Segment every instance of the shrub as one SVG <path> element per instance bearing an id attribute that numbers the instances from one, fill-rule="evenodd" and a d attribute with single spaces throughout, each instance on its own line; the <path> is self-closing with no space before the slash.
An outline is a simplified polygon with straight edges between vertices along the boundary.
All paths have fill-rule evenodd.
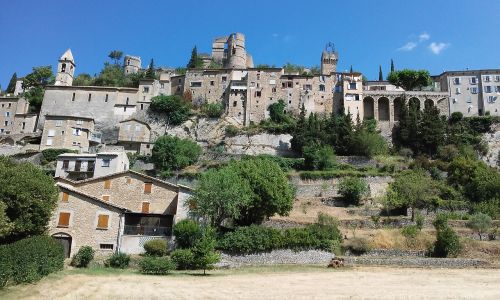
<path id="1" fill-rule="evenodd" d="M 42 150 L 41 165 L 45 165 L 56 160 L 59 155 L 66 153 L 78 153 L 78 151 L 77 150 L 73 150 L 61 148 L 62 149 L 48 149 Z"/>
<path id="2" fill-rule="evenodd" d="M 358 238 L 353 238 L 347 241 L 344 245 L 345 249 L 356 255 L 360 255 L 370 251 L 371 247 L 368 240 L 367 240 L 363 238 L 356 237 Z"/>
<path id="3" fill-rule="evenodd" d="M 239 132 L 239 130 L 236 126 L 232 125 L 228 125 L 225 130 L 226 135 L 230 137 L 236 136 Z"/>
<path id="4" fill-rule="evenodd" d="M 86 268 L 93 259 L 94 257 L 95 251 L 89 246 L 82 246 L 74 256 L 71 261 L 71 265 L 78 268 Z"/>
<path id="5" fill-rule="evenodd" d="M 152 154 L 151 158 L 155 165 L 155 168 L 160 171 L 169 171 L 182 169 L 196 162 L 203 151 L 197 143 L 190 139 L 182 139 L 174 136 L 164 135 L 156 140 L 152 150 Z"/>
<path id="6" fill-rule="evenodd" d="M 330 146 L 319 146 L 314 144 L 312 145 L 308 145 L 303 147 L 304 166 L 308 169 L 313 170 L 323 170 L 331 168 L 336 165 L 334 149 Z"/>
<path id="7" fill-rule="evenodd" d="M 161 95 L 152 98 L 151 101 L 150 109 L 156 112 L 165 113 L 168 115 L 167 120 L 170 125 L 179 125 L 188 119 L 190 112 L 190 104 L 179 96 L 175 95 L 169 96 Z"/>
<path id="8" fill-rule="evenodd" d="M 173 262 L 175 263 L 178 270 L 189 270 L 194 269 L 194 257 L 192 251 L 189 249 L 178 249 L 174 251 L 173 251 L 170 256 Z"/>
<path id="9" fill-rule="evenodd" d="M 419 211 L 417 211 L 415 215 L 415 218 L 416 226 L 420 232 L 423 229 L 425 221 L 425 218 L 423 214 Z"/>
<path id="10" fill-rule="evenodd" d="M 458 235 L 454 232 L 452 228 L 446 226 L 438 230 L 436 236 L 436 240 L 433 251 L 434 252 L 434 256 L 439 257 L 456 257 L 461 251 L 462 247 L 460 243 Z"/>
<path id="11" fill-rule="evenodd" d="M 415 225 L 409 225 L 404 227 L 403 227 L 401 231 L 402 235 L 407 239 L 415 239 L 418 233 L 418 227 Z"/>
<path id="12" fill-rule="evenodd" d="M 221 102 L 217 102 L 219 103 L 207 103 L 203 104 L 202 108 L 202 112 L 211 118 L 219 118 L 223 115 L 224 111 L 225 108 L 223 103 Z"/>
<path id="13" fill-rule="evenodd" d="M 169 273 L 175 269 L 175 265 L 170 258 L 166 257 L 144 257 L 139 263 L 140 271 L 142 274 L 155 275 L 165 275 Z"/>
<path id="14" fill-rule="evenodd" d="M 218 244 L 218 248 L 228 252 L 241 253 L 263 252 L 281 248 L 283 244 L 283 236 L 279 230 L 255 225 L 253 225 L 246 227 L 238 227 L 235 231 L 225 234 Z"/>
<path id="15" fill-rule="evenodd" d="M 476 213 L 470 217 L 469 224 L 468 222 L 469 227 L 473 229 L 474 231 L 478 233 L 480 240 L 482 240 L 482 234 L 486 233 L 491 227 L 492 223 L 492 221 L 491 217 L 485 214 L 481 213 Z"/>
<path id="16" fill-rule="evenodd" d="M 148 241 L 144 244 L 144 248 L 145 250 L 147 255 L 152 256 L 162 256 L 166 255 L 167 251 L 167 241 L 163 239 L 153 239 Z"/>
<path id="17" fill-rule="evenodd" d="M 130 255 L 128 255 L 124 253 L 118 252 L 119 253 L 115 253 L 108 258 L 105 262 L 105 266 L 107 267 L 124 269 L 128 267 L 130 262 Z"/>
<path id="18" fill-rule="evenodd" d="M 178 247 L 183 248 L 189 248 L 193 247 L 195 242 L 201 235 L 201 229 L 196 221 L 189 219 L 184 219 L 175 224 L 173 229 L 173 233 L 175 237 L 176 241 Z"/>
<path id="19" fill-rule="evenodd" d="M 64 260 L 64 251 L 62 245 L 49 236 L 34 236 L 9 244 L 0 246 L 0 289 L 11 281 L 18 283 L 27 283 L 36 281 L 49 274 L 62 269 Z"/>
<path id="20" fill-rule="evenodd" d="M 367 183 L 363 179 L 352 177 L 347 177 L 342 180 L 339 185 L 339 192 L 347 203 L 355 205 L 359 205 L 361 199 L 369 193 L 369 187 Z"/>

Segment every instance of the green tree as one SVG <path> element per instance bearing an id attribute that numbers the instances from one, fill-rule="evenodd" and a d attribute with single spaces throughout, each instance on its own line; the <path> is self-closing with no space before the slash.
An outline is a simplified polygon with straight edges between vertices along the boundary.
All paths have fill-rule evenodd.
<path id="1" fill-rule="evenodd" d="M 146 69 L 145 78 L 150 79 L 155 79 L 156 77 L 156 75 L 154 67 L 154 63 L 153 59 L 151 59 L 147 71 Z"/>
<path id="2" fill-rule="evenodd" d="M 177 137 L 165 135 L 156 140 L 152 150 L 152 160 L 155 164 L 155 168 L 164 172 L 182 169 L 196 162 L 202 151 L 201 147 L 193 141 L 189 139 L 181 139 Z"/>
<path id="3" fill-rule="evenodd" d="M 0 206 L 5 208 L 3 216 L 4 223 L 10 224 L 11 229 L 7 236 L 4 236 L 3 240 L 8 241 L 15 241 L 31 235 L 39 235 L 44 233 L 53 211 L 56 205 L 58 190 L 54 183 L 53 179 L 45 174 L 42 170 L 29 163 L 16 163 L 11 159 L 0 155 L 0 202 L 4 202 Z M 0 209 L 0 216 L 2 212 Z"/>
<path id="4" fill-rule="evenodd" d="M 17 79 L 17 73 L 13 73 L 13 74 L 10 80 L 6 90 L 6 93 L 14 93 L 16 85 Z"/>
<path id="5" fill-rule="evenodd" d="M 270 105 L 269 104 L 268 111 L 269 111 L 271 120 L 277 123 L 282 123 L 286 121 L 287 121 L 287 116 L 285 112 L 285 109 L 286 105 L 284 101 L 285 100 L 279 99 L 279 101 Z"/>
<path id="6" fill-rule="evenodd" d="M 75 77 L 75 78 L 73 82 L 73 86 L 90 86 L 94 85 L 94 78 L 92 78 L 89 74 L 85 73 L 82 73 Z"/>
<path id="7" fill-rule="evenodd" d="M 415 218 L 415 213 L 417 208 L 426 208 L 430 206 L 433 200 L 437 196 L 438 191 L 431 177 L 424 171 L 420 169 L 414 170 L 407 170 L 400 173 L 390 185 L 387 195 L 387 203 L 390 207 L 399 208 L 410 207 L 412 210 L 412 222 Z"/>
<path id="8" fill-rule="evenodd" d="M 437 215 L 433 225 L 436 229 L 436 240 L 434 244 L 433 255 L 437 257 L 450 257 L 448 256 L 456 257 L 461 251 L 463 249 L 458 236 L 448 224 L 447 222 L 447 218 L 442 215 Z"/>
<path id="9" fill-rule="evenodd" d="M 197 240 L 201 237 L 202 232 L 200 227 L 197 222 L 191 219 L 185 219 L 178 222 L 174 225 L 173 232 L 178 248 L 192 248 L 195 244 Z"/>
<path id="10" fill-rule="evenodd" d="M 124 73 L 122 68 L 118 65 L 110 64 L 106 62 L 103 68 L 99 74 L 95 79 L 95 85 L 100 86 L 110 86 L 119 87 L 126 86 L 126 76 Z"/>
<path id="11" fill-rule="evenodd" d="M 153 111 L 167 114 L 167 123 L 171 125 L 180 125 L 188 119 L 190 112 L 190 104 L 182 99 L 182 97 L 175 95 L 168 96 L 162 95 L 151 98 L 151 103 L 150 107 Z"/>
<path id="12" fill-rule="evenodd" d="M 381 65 L 379 65 L 379 72 L 378 79 L 379 81 L 383 81 L 383 75 Z"/>
<path id="13" fill-rule="evenodd" d="M 471 228 L 476 232 L 477 232 L 480 239 L 481 241 L 482 239 L 482 234 L 486 233 L 491 227 L 492 223 L 492 221 L 491 217 L 486 214 L 482 213 L 476 213 L 470 217 L 468 224 L 470 228 Z"/>
<path id="14" fill-rule="evenodd" d="M 328 145 L 320 146 L 312 144 L 314 145 L 306 145 L 303 149 L 304 165 L 307 169 L 316 170 L 325 170 L 331 168 L 336 164 L 334 151 L 332 147 Z"/>
<path id="15" fill-rule="evenodd" d="M 203 66 L 203 61 L 201 57 L 199 57 L 196 46 L 194 46 L 192 50 L 191 57 L 187 65 L 188 70 L 189 69 L 198 68 L 202 68 Z"/>
<path id="16" fill-rule="evenodd" d="M 418 88 L 421 89 L 422 87 L 429 86 L 432 82 L 428 70 L 416 70 L 404 69 L 399 71 L 393 71 L 389 74 L 387 79 L 390 83 L 403 88 L 406 91 L 411 91 Z"/>
<path id="17" fill-rule="evenodd" d="M 10 221 L 6 213 L 7 206 L 4 202 L 0 201 L 0 240 L 7 236 L 11 233 L 13 225 Z"/>
<path id="18" fill-rule="evenodd" d="M 446 123 L 444 119 L 440 117 L 439 109 L 433 105 L 429 105 L 424 108 L 418 128 L 419 152 L 426 152 L 430 155 L 435 155 L 439 147 L 445 143 L 446 137 Z"/>
<path id="19" fill-rule="evenodd" d="M 391 73 L 395 71 L 395 69 L 393 59 L 391 59 L 391 63 L 390 70 Z"/>
<path id="20" fill-rule="evenodd" d="M 34 67 L 33 72 L 25 76 L 22 86 L 25 91 L 24 96 L 28 101 L 35 111 L 39 111 L 42 104 L 45 90 L 45 86 L 50 84 L 54 82 L 54 78 L 51 66 L 45 66 L 41 67 Z"/>
<path id="21" fill-rule="evenodd" d="M 220 254 L 215 251 L 216 242 L 214 229 L 210 227 L 205 227 L 203 229 L 201 238 L 196 242 L 192 250 L 193 258 L 193 263 L 197 269 L 203 269 L 203 274 L 206 275 L 206 270 L 213 268 L 214 264 L 220 261 Z"/>
<path id="22" fill-rule="evenodd" d="M 112 50 L 108 55 L 109 58 L 113 60 L 115 65 L 118 65 L 123 55 L 123 52 L 118 50 Z"/>
<path id="23" fill-rule="evenodd" d="M 355 205 L 359 205 L 361 200 L 369 194 L 369 187 L 367 183 L 363 179 L 355 177 L 347 177 L 342 179 L 339 185 L 339 193 L 346 202 Z"/>

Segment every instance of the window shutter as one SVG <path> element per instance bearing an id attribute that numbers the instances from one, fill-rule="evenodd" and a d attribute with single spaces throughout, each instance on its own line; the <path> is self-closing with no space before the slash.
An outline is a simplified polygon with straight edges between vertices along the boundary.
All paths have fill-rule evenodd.
<path id="1" fill-rule="evenodd" d="M 142 202 L 142 207 L 141 212 L 144 213 L 149 213 L 150 205 L 150 203 L 148 202 Z"/>
<path id="2" fill-rule="evenodd" d="M 110 197 L 109 195 L 103 195 L 102 198 L 103 201 L 109 201 Z"/>
<path id="3" fill-rule="evenodd" d="M 68 202 L 69 198 L 69 194 L 65 192 L 63 192 L 62 195 L 62 201 L 64 202 Z"/>
<path id="4" fill-rule="evenodd" d="M 100 229 L 108 229 L 108 225 L 109 217 L 108 215 L 98 215 L 98 221 L 97 228 Z"/>
<path id="5" fill-rule="evenodd" d="M 58 227 L 69 227 L 70 213 L 65 212 L 62 212 L 59 214 Z"/>
<path id="6" fill-rule="evenodd" d="M 150 194 L 152 189 L 152 183 L 145 183 L 144 188 L 144 193 L 146 194 Z"/>
<path id="7" fill-rule="evenodd" d="M 104 189 L 110 189 L 111 183 L 111 181 L 109 180 L 105 180 L 104 183 Z"/>

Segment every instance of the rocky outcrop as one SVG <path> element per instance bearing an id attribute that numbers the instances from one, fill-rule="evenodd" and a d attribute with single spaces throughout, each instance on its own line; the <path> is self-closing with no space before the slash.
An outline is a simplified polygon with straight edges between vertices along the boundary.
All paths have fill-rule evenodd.
<path id="1" fill-rule="evenodd" d="M 487 143 L 488 147 L 488 151 L 487 155 L 482 158 L 487 164 L 493 167 L 497 167 L 500 163 L 498 157 L 499 159 L 500 147 L 500 124 L 494 124 L 491 129 L 491 131 L 483 135 L 483 140 Z"/>
<path id="2" fill-rule="evenodd" d="M 292 154 L 290 142 L 292 138 L 292 136 L 288 134 L 274 134 L 262 133 L 255 135 L 239 135 L 234 137 L 226 138 L 225 141 L 226 152 L 234 154 L 259 155 L 260 154 L 283 155 L 288 155 Z"/>

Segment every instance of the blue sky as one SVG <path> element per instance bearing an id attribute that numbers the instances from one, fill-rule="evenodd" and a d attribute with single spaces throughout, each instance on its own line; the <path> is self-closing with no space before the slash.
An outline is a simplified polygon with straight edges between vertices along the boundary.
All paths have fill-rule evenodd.
<path id="1" fill-rule="evenodd" d="M 282 0 L 230 1 L 215 0 L 199 1 L 190 0 L 174 1 L 136 1 L 94 0 L 76 1 L 2 0 L 0 4 L 0 27 L 2 38 L 0 49 L 0 85 L 5 89 L 13 72 L 23 76 L 30 72 L 33 66 L 54 65 L 65 50 L 71 47 L 76 61 L 76 73 L 98 74 L 110 50 L 117 49 L 129 54 L 142 56 L 143 66 L 153 57 L 157 66 L 184 66 L 189 58 L 192 47 L 196 44 L 201 52 L 210 52 L 212 38 L 234 32 L 245 33 L 247 49 L 253 56 L 255 64 L 267 63 L 279 66 L 289 62 L 310 66 L 318 65 L 321 52 L 327 42 L 334 41 L 340 57 L 338 71 L 348 70 L 351 65 L 372 80 L 378 77 L 378 66 L 382 65 L 385 77 L 392 57 L 397 68 L 427 69 L 434 75 L 446 70 L 489 68 L 500 68 L 500 0 L 430 0 L 408 1 L 398 0 L 318 1 L 314 0 L 302 1 Z"/>

